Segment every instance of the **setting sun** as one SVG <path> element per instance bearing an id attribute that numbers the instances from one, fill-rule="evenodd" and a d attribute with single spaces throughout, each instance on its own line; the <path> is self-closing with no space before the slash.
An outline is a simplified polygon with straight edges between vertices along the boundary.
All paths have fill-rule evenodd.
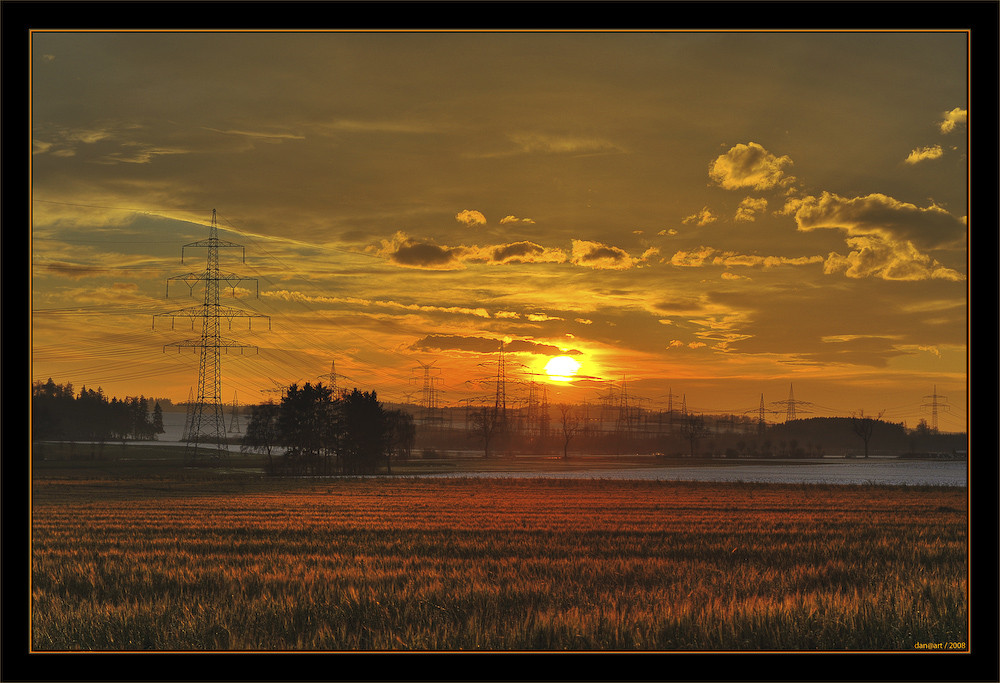
<path id="1" fill-rule="evenodd" d="M 544 369 L 548 375 L 550 380 L 564 382 L 570 381 L 576 374 L 580 367 L 580 363 L 571 357 L 567 356 L 557 356 L 549 360 Z"/>

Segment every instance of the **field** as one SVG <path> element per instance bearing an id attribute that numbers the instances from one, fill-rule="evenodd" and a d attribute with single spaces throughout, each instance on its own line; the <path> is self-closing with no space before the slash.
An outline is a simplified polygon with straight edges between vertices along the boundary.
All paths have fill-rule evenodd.
<path id="1" fill-rule="evenodd" d="M 38 469 L 32 499 L 32 638 L 34 650 L 274 651 L 278 650 L 559 651 L 573 650 L 910 651 L 932 647 L 964 649 L 968 634 L 966 493 L 962 488 L 723 484 L 595 480 L 389 478 L 275 481 L 260 477 L 136 470 L 123 474 L 82 463 L 73 470 Z"/>

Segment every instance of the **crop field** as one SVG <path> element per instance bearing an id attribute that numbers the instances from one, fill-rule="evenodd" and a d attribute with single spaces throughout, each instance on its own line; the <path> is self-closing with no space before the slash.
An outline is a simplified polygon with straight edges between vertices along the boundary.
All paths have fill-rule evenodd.
<path id="1" fill-rule="evenodd" d="M 32 638 L 34 650 L 427 651 L 705 650 L 716 651 L 913 651 L 931 643 L 963 650 L 968 639 L 967 530 L 966 493 L 962 488 L 723 484 L 633 481 L 526 479 L 411 479 L 383 477 L 286 484 L 279 490 L 266 481 L 216 492 L 204 483 L 154 481 L 148 486 L 113 486 L 100 480 L 42 483 L 32 499 Z"/>

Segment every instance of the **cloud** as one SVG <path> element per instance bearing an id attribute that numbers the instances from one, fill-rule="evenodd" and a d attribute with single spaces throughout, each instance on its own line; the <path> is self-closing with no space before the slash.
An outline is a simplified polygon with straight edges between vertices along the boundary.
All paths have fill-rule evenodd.
<path id="1" fill-rule="evenodd" d="M 895 241 L 875 235 L 849 237 L 846 242 L 853 250 L 845 256 L 832 251 L 824 263 L 824 272 L 829 274 L 843 271 L 847 277 L 854 278 L 876 277 L 887 280 L 910 281 L 933 279 L 940 279 L 954 281 L 962 281 L 966 279 L 964 275 L 941 264 L 927 255 L 919 252 L 910 241 Z"/>
<path id="2" fill-rule="evenodd" d="M 925 208 L 897 200 L 883 194 L 871 194 L 863 197 L 845 198 L 825 191 L 820 197 L 809 196 L 786 204 L 786 212 L 794 215 L 799 231 L 808 231 L 818 229 L 841 229 L 850 236 L 875 235 L 887 240 L 909 240 L 921 247 L 930 248 L 956 246 L 965 238 L 966 228 L 964 220 L 954 217 L 942 208 L 935 205 Z"/>
<path id="3" fill-rule="evenodd" d="M 757 143 L 751 142 L 747 144 L 738 144 L 730 149 L 727 153 L 719 156 L 709 165 L 709 177 L 726 189 L 750 188 L 760 190 L 766 190 L 779 186 L 786 186 L 795 181 L 794 177 L 784 175 L 783 167 L 793 164 L 788 156 L 779 157 L 772 154 Z"/>
<path id="4" fill-rule="evenodd" d="M 306 140 L 305 136 L 296 134 L 288 133 L 243 130 L 233 129 L 222 130 L 208 127 L 204 127 L 205 130 L 222 134 L 247 137 L 266 142 L 281 142 L 287 140 Z"/>
<path id="5" fill-rule="evenodd" d="M 918 148 L 914 149 L 905 160 L 905 163 L 913 165 L 926 160 L 937 159 L 943 156 L 943 151 L 940 145 L 934 145 L 928 147 Z"/>
<path id="6" fill-rule="evenodd" d="M 398 265 L 423 269 L 454 270 L 465 268 L 465 263 L 476 263 L 490 265 L 522 264 L 531 263 L 563 263 L 568 259 L 566 254 L 562 249 L 545 247 L 534 242 L 524 241 L 497 245 L 475 246 L 444 246 L 425 241 L 414 240 L 402 231 L 398 231 L 393 237 L 387 240 L 383 239 L 378 247 L 368 247 L 367 250 L 385 258 Z"/>
<path id="7" fill-rule="evenodd" d="M 378 300 L 356 297 L 335 297 L 316 295 L 312 295 L 286 290 L 271 290 L 260 293 L 262 297 L 280 299 L 286 301 L 298 301 L 307 303 L 328 304 L 344 304 L 364 309 L 369 309 L 374 307 L 396 309 L 413 312 L 442 313 L 470 316 L 489 319 L 491 314 L 484 308 L 474 308 L 459 306 L 439 306 L 399 302 L 390 300 Z"/>
<path id="8" fill-rule="evenodd" d="M 480 225 L 484 225 L 488 222 L 485 217 L 481 212 L 474 210 L 463 210 L 456 215 L 456 220 L 461 223 L 469 227 Z"/>
<path id="9" fill-rule="evenodd" d="M 513 243 L 478 248 L 476 256 L 470 256 L 469 260 L 485 261 L 490 264 L 531 263 L 561 263 L 566 261 L 566 255 L 561 249 L 547 248 L 529 241 L 521 241 Z"/>
<path id="10" fill-rule="evenodd" d="M 389 240 L 381 240 L 381 247 L 369 247 L 369 251 L 374 251 L 377 255 L 387 258 L 395 264 L 406 267 L 429 269 L 460 269 L 465 267 L 458 258 L 461 250 L 413 240 L 405 232 L 399 231 Z"/>
<path id="11" fill-rule="evenodd" d="M 672 229 L 668 229 L 662 230 L 657 233 L 658 236 L 673 236 L 678 234 L 678 230 L 670 228 Z"/>
<path id="12" fill-rule="evenodd" d="M 626 251 L 618 247 L 610 246 L 597 242 L 573 239 L 571 261 L 575 265 L 585 266 L 597 269 L 615 269 L 622 270 L 630 268 L 640 260 L 631 257 Z"/>
<path id="13" fill-rule="evenodd" d="M 512 215 L 507 215 L 499 222 L 503 225 L 520 223 L 525 224 L 533 224 L 536 222 L 529 218 L 520 219 Z"/>
<path id="14" fill-rule="evenodd" d="M 717 217 L 712 213 L 708 207 L 703 207 L 700 211 L 682 219 L 682 223 L 687 224 L 695 224 L 699 226 L 703 226 L 716 221 Z"/>
<path id="15" fill-rule="evenodd" d="M 946 134 L 952 132 L 958 125 L 967 123 L 967 110 L 959 108 L 954 109 L 943 113 L 943 119 L 939 124 L 939 128 L 942 134 Z"/>
<path id="16" fill-rule="evenodd" d="M 765 198 L 759 198 L 747 197 L 741 201 L 734 218 L 735 221 L 741 221 L 752 222 L 755 220 L 756 214 L 766 209 L 768 202 Z"/>
<path id="17" fill-rule="evenodd" d="M 579 153 L 591 154 L 596 153 L 621 152 L 622 150 L 619 146 L 607 140 L 599 138 L 558 135 L 539 133 L 518 133 L 509 136 L 510 140 L 518 146 L 522 152 L 538 152 L 554 154 Z"/>
<path id="18" fill-rule="evenodd" d="M 714 248 L 703 246 L 691 251 L 678 251 L 669 259 L 670 265 L 685 267 L 699 267 L 705 265 L 706 260 L 715 252 Z"/>
<path id="19" fill-rule="evenodd" d="M 498 352 L 502 340 L 493 338 L 453 335 L 429 335 L 414 342 L 411 346 L 411 350 L 428 351 L 441 351 L 452 350 L 484 354 L 493 354 Z M 549 356 L 568 355 L 582 355 L 581 350 L 564 350 L 557 346 L 524 340 L 507 340 L 504 346 L 505 351 L 511 353 L 526 353 Z"/>

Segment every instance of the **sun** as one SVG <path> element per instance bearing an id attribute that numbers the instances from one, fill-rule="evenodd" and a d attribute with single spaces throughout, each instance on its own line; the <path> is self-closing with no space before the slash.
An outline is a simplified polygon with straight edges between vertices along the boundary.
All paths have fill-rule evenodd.
<path id="1" fill-rule="evenodd" d="M 581 363 L 569 356 L 557 356 L 550 359 L 544 367 L 549 379 L 553 381 L 566 382 L 571 381 L 578 371 L 580 367 Z"/>

